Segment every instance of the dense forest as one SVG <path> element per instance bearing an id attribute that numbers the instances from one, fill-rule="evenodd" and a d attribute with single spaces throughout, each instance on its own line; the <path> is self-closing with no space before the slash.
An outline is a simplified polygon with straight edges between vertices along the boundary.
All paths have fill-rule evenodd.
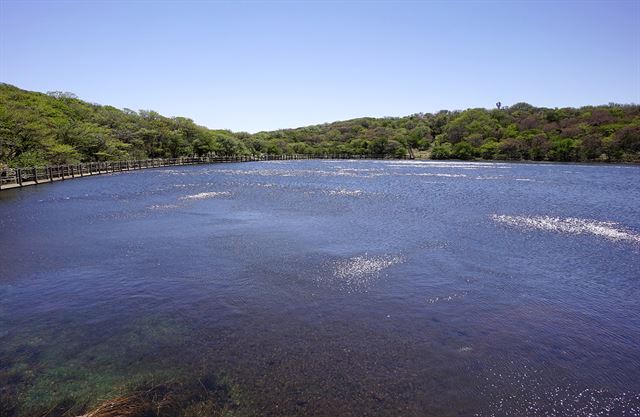
<path id="1" fill-rule="evenodd" d="M 640 105 L 614 104 L 576 108 L 540 108 L 524 103 L 492 109 L 469 109 L 462 111 L 441 111 L 435 114 L 419 113 L 404 117 L 362 118 L 306 127 L 251 134 L 226 130 L 214 130 L 203 127 L 184 117 L 165 117 L 151 110 L 136 111 L 85 102 L 71 93 L 57 92 L 41 93 L 26 91 L 7 84 L 0 84 L 0 163 L 12 166 L 31 166 L 93 161 L 174 157 L 191 155 L 272 154 L 295 153 L 318 154 L 360 154 L 398 156 L 415 155 L 420 158 L 562 161 L 640 162 Z"/>

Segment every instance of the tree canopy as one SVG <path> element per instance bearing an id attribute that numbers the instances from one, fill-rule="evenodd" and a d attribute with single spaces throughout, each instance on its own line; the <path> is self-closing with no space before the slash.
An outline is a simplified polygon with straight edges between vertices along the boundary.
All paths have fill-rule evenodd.
<path id="1" fill-rule="evenodd" d="M 72 93 L 56 91 L 45 94 L 23 90 L 7 84 L 0 84 L 0 161 L 15 167 L 92 161 L 175 157 L 191 155 L 221 155 L 302 153 L 315 154 L 371 154 L 393 156 L 406 156 L 411 148 L 421 156 L 436 159 L 482 159 L 554 161 L 613 161 L 640 162 L 640 106 L 615 104 L 574 108 L 542 108 L 523 103 L 491 109 L 444 110 L 434 114 L 418 113 L 405 117 L 363 118 L 311 126 L 251 134 L 226 130 L 213 130 L 196 124 L 190 119 L 182 117 L 165 117 L 152 110 L 135 111 L 85 102 Z"/>

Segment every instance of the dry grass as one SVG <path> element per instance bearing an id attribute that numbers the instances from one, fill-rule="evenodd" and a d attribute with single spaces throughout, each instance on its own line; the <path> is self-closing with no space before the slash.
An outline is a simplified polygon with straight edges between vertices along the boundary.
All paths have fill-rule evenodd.
<path id="1" fill-rule="evenodd" d="M 191 384 L 183 385 L 179 384 L 159 385 L 143 389 L 105 401 L 96 408 L 78 417 L 154 417 L 165 416 L 169 417 L 206 416 L 217 416 L 225 414 L 235 407 L 228 397 L 228 393 L 220 386 L 213 387 L 199 380 L 197 384 Z"/>
<path id="2" fill-rule="evenodd" d="M 171 389 L 164 385 L 160 385 L 146 390 L 141 390 L 130 394 L 114 398 L 104 402 L 96 408 L 88 413 L 84 414 L 79 417 L 132 417 L 160 415 L 163 409 L 175 408 L 175 396 L 171 394 Z"/>

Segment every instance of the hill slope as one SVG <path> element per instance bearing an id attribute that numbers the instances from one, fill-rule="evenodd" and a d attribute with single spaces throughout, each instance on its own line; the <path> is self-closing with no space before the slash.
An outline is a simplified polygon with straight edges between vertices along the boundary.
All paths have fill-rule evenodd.
<path id="1" fill-rule="evenodd" d="M 136 159 L 215 153 L 221 155 L 259 153 L 327 153 L 405 155 L 412 149 L 433 158 L 577 161 L 640 161 L 640 106 L 615 104 L 561 109 L 539 108 L 523 103 L 500 109 L 470 109 L 463 111 L 441 111 L 435 114 L 418 114 L 396 118 L 363 118 L 305 127 L 252 134 L 210 129 L 197 125 L 190 119 L 181 117 L 167 118 L 153 111 L 123 109 L 84 102 L 70 93 L 53 92 L 46 94 L 22 90 L 7 84 L 0 84 L 0 162 L 15 166 L 27 166 L 101 160 Z"/>

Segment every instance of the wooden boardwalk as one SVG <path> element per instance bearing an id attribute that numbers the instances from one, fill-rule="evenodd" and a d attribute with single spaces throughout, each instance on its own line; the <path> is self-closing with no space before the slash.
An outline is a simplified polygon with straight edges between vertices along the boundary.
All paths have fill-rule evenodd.
<path id="1" fill-rule="evenodd" d="M 85 177 L 127 171 L 174 166 L 204 164 L 242 162 L 285 160 L 320 159 L 383 159 L 384 156 L 368 155 L 326 154 L 316 155 L 296 154 L 294 155 L 247 155 L 225 156 L 191 157 L 175 158 L 101 162 L 82 163 L 82 164 L 24 168 L 11 168 L 0 171 L 0 190 L 17 188 Z"/>

